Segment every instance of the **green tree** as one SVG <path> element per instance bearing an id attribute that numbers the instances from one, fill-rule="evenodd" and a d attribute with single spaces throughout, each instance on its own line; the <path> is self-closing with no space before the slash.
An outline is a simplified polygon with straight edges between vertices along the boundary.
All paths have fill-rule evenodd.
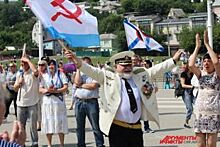
<path id="1" fill-rule="evenodd" d="M 119 30 L 121 31 L 118 31 L 116 35 L 117 35 L 116 44 L 117 44 L 116 48 L 117 46 L 117 51 L 120 52 L 120 51 L 124 51 L 128 50 L 128 48 L 126 38 L 125 31 L 123 30 Z"/>
<path id="2" fill-rule="evenodd" d="M 122 0 L 121 3 L 121 5 L 124 11 L 122 12 L 134 12 L 135 11 L 135 7 L 134 4 L 135 0 Z"/>
<path id="3" fill-rule="evenodd" d="M 201 27 L 196 27 L 192 29 L 187 28 L 183 28 L 182 32 L 180 34 L 180 46 L 191 53 L 194 51 L 195 45 L 195 37 L 196 33 L 199 33 L 201 38 L 202 43 L 201 50 L 200 52 L 203 53 L 207 52 L 203 44 L 203 33 L 206 28 L 204 27 L 206 26 L 199 26 Z M 216 50 L 220 51 L 220 24 L 215 24 L 213 30 L 213 49 Z"/>
<path id="4" fill-rule="evenodd" d="M 183 28 L 183 29 L 180 34 L 179 36 L 180 38 L 180 44 L 181 48 L 185 49 L 185 51 L 189 51 L 191 54 L 194 50 L 195 46 L 195 37 L 196 33 L 199 33 L 201 37 L 201 41 L 203 37 L 203 32 L 205 29 L 205 27 L 203 26 L 200 27 L 194 27 L 193 29 L 185 28 L 187 27 Z M 202 44 L 201 51 L 201 52 L 205 52 L 204 46 Z"/>
<path id="5" fill-rule="evenodd" d="M 12 41 L 13 43 L 13 38 L 11 38 L 10 34 L 8 32 L 4 31 L 0 31 L 0 48 L 3 49 L 4 49 L 5 46 L 10 45 L 11 45 Z"/>
<path id="6" fill-rule="evenodd" d="M 31 39 L 31 34 L 35 20 L 34 21 L 33 15 L 31 11 L 26 11 L 24 12 L 22 8 L 23 4 L 22 1 L 18 1 L 20 2 L 12 3 L 4 4 L 4 3 L 0 5 L 0 47 L 2 50 L 5 46 L 9 45 L 18 46 L 19 47 L 23 46 L 23 43 L 27 43 L 29 47 L 33 46 Z"/>
<path id="7" fill-rule="evenodd" d="M 206 12 L 207 10 L 207 0 L 205 0 L 201 3 L 193 3 L 192 5 L 194 9 L 194 12 Z"/>
<path id="8" fill-rule="evenodd" d="M 159 13 L 159 14 L 163 16 L 167 16 L 171 8 L 181 8 L 186 13 L 200 12 L 204 12 L 206 4 L 205 2 L 201 3 L 194 3 L 192 4 L 190 0 L 150 0 L 123 0 L 121 1 L 123 10 L 123 12 L 138 12 L 142 15 L 150 15 Z"/>
<path id="9" fill-rule="evenodd" d="M 109 14 L 108 16 L 99 21 L 99 30 L 100 34 L 105 33 L 114 33 L 120 31 L 118 30 L 123 30 L 123 19 L 120 15 L 114 14 Z"/>
<path id="10" fill-rule="evenodd" d="M 75 3 L 81 2 L 84 2 L 86 0 L 68 0 Z M 87 2 L 98 2 L 100 0 L 87 0 Z"/>
<path id="11" fill-rule="evenodd" d="M 6 4 L 10 1 L 8 0 L 4 0 L 4 4 L 5 2 Z"/>
<path id="12" fill-rule="evenodd" d="M 158 1 L 152 0 L 137 0 L 135 3 L 135 10 L 136 12 L 140 12 L 141 15 L 145 15 L 156 14 L 160 12 L 160 7 Z"/>
<path id="13" fill-rule="evenodd" d="M 15 7 L 18 5 L 15 3 L 11 3 L 7 4 L 1 4 L 0 7 L 0 21 L 3 26 L 12 26 L 16 24 L 17 22 L 21 21 L 20 18 L 21 18 L 20 11 L 18 7 Z"/>
<path id="14" fill-rule="evenodd" d="M 117 40 L 118 50 L 127 50 L 127 44 L 124 31 L 123 22 L 123 18 L 125 17 L 122 15 L 126 12 L 138 12 L 142 15 L 149 15 L 158 13 L 163 16 L 167 16 L 168 12 L 169 12 L 170 8 L 182 8 L 186 13 L 197 12 L 202 12 L 206 10 L 206 0 L 202 3 L 190 3 L 190 0 L 129 0 L 121 0 L 122 8 L 118 9 L 119 15 L 115 14 L 110 14 L 106 12 L 100 14 L 98 10 L 88 9 L 88 10 L 92 15 L 96 16 L 99 24 L 99 34 L 106 33 L 113 33 L 118 36 Z M 0 8 L 0 48 L 4 48 L 7 45 L 22 46 L 24 42 L 30 47 L 34 46 L 31 40 L 31 33 L 36 19 L 33 14 L 30 10 L 24 12 L 22 8 L 24 5 L 23 0 L 18 0 L 18 2 L 13 3 L 1 3 Z M 189 34 L 185 33 L 185 37 L 183 34 L 183 40 L 181 45 L 185 48 L 189 50 L 194 49 L 194 45 L 189 43 L 191 39 L 194 40 L 194 36 L 190 37 L 190 30 L 186 30 Z M 214 43 L 214 47 L 219 48 L 218 43 L 220 40 L 217 39 L 220 33 L 220 29 L 218 25 L 214 29 Z M 166 40 L 166 36 L 159 34 L 154 33 L 153 38 L 163 45 Z M 85 0 L 92 5 L 96 5 L 99 0 Z M 70 0 L 73 2 L 81 2 L 84 0 Z M 149 34 L 145 29 L 144 31 Z M 6 2 L 7 0 L 3 1 Z"/>
<path id="15" fill-rule="evenodd" d="M 216 24 L 213 29 L 213 47 L 215 51 L 216 49 L 219 53 L 220 49 L 220 24 Z"/>

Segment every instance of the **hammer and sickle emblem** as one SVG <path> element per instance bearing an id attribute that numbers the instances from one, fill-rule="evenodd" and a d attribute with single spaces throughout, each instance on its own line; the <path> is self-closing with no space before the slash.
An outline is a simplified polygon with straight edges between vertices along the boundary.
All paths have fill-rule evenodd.
<path id="1" fill-rule="evenodd" d="M 63 16 L 67 18 L 72 19 L 76 21 L 81 24 L 83 23 L 77 18 L 82 14 L 82 12 L 81 8 L 76 5 L 75 5 L 77 9 L 73 14 L 71 11 L 69 11 L 65 6 L 64 8 L 63 2 L 66 0 L 54 0 L 50 3 L 53 7 L 57 7 L 58 6 L 63 9 L 66 13 L 58 12 L 53 16 L 51 18 L 52 21 L 56 21 L 57 18 L 62 15 Z"/>

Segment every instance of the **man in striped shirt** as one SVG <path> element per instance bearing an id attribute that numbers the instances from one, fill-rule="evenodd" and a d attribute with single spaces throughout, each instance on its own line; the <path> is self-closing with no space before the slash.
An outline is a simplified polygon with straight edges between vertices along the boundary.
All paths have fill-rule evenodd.
<path id="1" fill-rule="evenodd" d="M 18 144 L 13 142 L 9 142 L 5 140 L 0 140 L 0 146 L 3 147 L 20 147 L 22 146 Z"/>

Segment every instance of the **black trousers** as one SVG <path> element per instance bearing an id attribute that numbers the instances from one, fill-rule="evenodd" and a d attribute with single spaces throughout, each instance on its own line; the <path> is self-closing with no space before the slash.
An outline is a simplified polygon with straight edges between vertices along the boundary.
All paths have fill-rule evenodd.
<path id="1" fill-rule="evenodd" d="M 144 129 L 145 131 L 150 128 L 149 125 L 149 121 L 144 121 Z"/>
<path id="2" fill-rule="evenodd" d="M 9 98 L 5 100 L 6 110 L 4 117 L 7 118 L 7 117 L 10 112 L 9 113 L 10 106 L 13 100 L 14 105 L 15 115 L 17 118 L 17 103 L 16 105 L 17 97 L 17 92 L 16 92 L 12 90 L 10 90 L 8 89 L 10 93 L 10 97 Z"/>
<path id="3" fill-rule="evenodd" d="M 143 133 L 141 129 L 134 129 L 126 128 L 113 124 L 112 125 L 110 129 L 109 137 L 109 141 L 110 147 L 143 147 Z"/>

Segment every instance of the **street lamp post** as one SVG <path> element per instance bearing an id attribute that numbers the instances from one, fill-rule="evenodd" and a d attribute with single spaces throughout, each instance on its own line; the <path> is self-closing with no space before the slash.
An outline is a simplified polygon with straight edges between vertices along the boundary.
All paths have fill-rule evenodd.
<path id="1" fill-rule="evenodd" d="M 38 20 L 39 24 L 38 32 L 39 44 L 39 62 L 43 56 L 43 31 L 42 24 L 40 20 Z"/>
<path id="2" fill-rule="evenodd" d="M 212 5 L 212 9 L 214 13 L 218 16 L 218 20 L 220 17 L 220 0 L 215 0 L 215 1 Z"/>
<path id="3" fill-rule="evenodd" d="M 38 20 L 38 25 L 39 23 L 38 29 L 38 33 L 39 47 L 38 45 L 39 49 L 39 62 L 40 60 L 43 56 L 43 29 L 42 24 L 40 20 Z M 23 7 L 22 7 L 25 12 L 27 9 L 31 9 L 27 6 Z"/>
<path id="4" fill-rule="evenodd" d="M 212 23 L 213 25 L 212 20 L 212 9 L 213 11 L 218 17 L 219 19 L 220 17 L 220 0 L 215 0 L 215 1 L 212 5 L 212 0 L 207 0 L 207 17 L 208 15 L 207 22 L 207 27 L 208 31 L 209 43 L 212 48 L 213 48 L 213 38 Z"/>
<path id="5" fill-rule="evenodd" d="M 211 9 L 212 1 L 211 0 L 207 0 L 207 27 L 208 33 L 209 43 L 212 48 L 213 48 L 213 38 L 212 35 L 213 37 L 212 27 L 213 29 L 212 24 L 212 13 Z"/>
<path id="6" fill-rule="evenodd" d="M 168 52 L 168 56 L 171 57 L 171 53 L 170 44 L 170 33 L 169 35 L 170 31 L 169 30 L 170 26 L 170 22 L 172 21 L 169 21 L 167 27 L 167 42 Z"/>

